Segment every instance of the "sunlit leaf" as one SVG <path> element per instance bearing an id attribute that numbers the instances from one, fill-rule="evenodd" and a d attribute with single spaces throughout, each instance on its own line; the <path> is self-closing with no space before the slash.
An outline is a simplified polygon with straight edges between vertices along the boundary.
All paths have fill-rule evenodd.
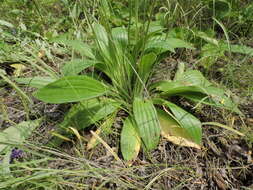
<path id="1" fill-rule="evenodd" d="M 86 76 L 67 76 L 69 77 L 64 77 L 39 89 L 34 95 L 37 98 L 45 102 L 52 103 L 59 103 L 74 102 L 89 99 L 100 96 L 106 93 L 107 89 L 105 85 L 96 80 Z"/>

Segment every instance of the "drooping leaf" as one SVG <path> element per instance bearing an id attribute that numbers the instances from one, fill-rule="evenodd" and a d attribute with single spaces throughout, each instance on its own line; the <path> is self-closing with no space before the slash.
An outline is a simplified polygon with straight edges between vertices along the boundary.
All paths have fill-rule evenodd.
<path id="1" fill-rule="evenodd" d="M 24 121 L 14 126 L 11 126 L 1 132 L 0 133 L 0 152 L 2 152 L 5 148 L 9 146 L 8 144 L 21 144 L 30 136 L 34 129 L 38 127 L 41 123 L 42 119 L 36 119 L 38 120 L 28 121 Z M 3 143 L 7 143 L 7 144 L 3 144 Z"/>
<path id="2" fill-rule="evenodd" d="M 238 109 L 237 104 L 233 102 L 229 95 L 227 94 L 225 90 L 212 86 L 208 86 L 210 87 L 206 87 L 205 90 L 210 99 L 209 102 L 213 102 L 215 106 L 229 110 L 233 112 L 235 112 L 239 114 L 243 115 L 241 111 Z"/>
<path id="3" fill-rule="evenodd" d="M 105 85 L 98 81 L 89 77 L 85 76 L 68 76 L 62 78 L 39 89 L 34 95 L 38 99 L 48 103 L 62 103 L 73 102 L 90 99 L 96 97 L 100 96 L 106 93 L 107 89 Z"/>
<path id="4" fill-rule="evenodd" d="M 65 64 L 62 68 L 61 70 L 64 76 L 74 76 L 76 75 L 85 69 L 96 64 L 96 62 L 95 61 L 79 59 L 75 59 L 75 60 L 70 61 L 66 63 Z"/>
<path id="5" fill-rule="evenodd" d="M 193 115 L 174 104 L 168 101 L 161 99 L 154 99 L 154 103 L 157 104 L 162 105 L 168 108 L 170 108 L 169 109 L 173 115 L 174 119 L 179 123 L 181 127 L 185 129 L 192 140 L 195 143 L 199 145 L 201 144 L 202 133 L 201 122 L 194 116 Z"/>
<path id="6" fill-rule="evenodd" d="M 139 98 L 135 98 L 134 100 L 133 107 L 133 111 L 135 120 L 137 124 L 137 126 L 138 132 L 147 150 L 150 150 L 155 149 L 159 141 L 160 133 L 160 127 L 155 108 L 151 100 L 144 100 Z"/>
<path id="7" fill-rule="evenodd" d="M 26 85 L 32 87 L 37 88 L 41 88 L 47 85 L 48 84 L 53 82 L 57 80 L 58 79 L 56 79 L 49 77 L 30 77 L 28 78 L 16 78 L 14 79 L 17 83 Z"/>
<path id="8" fill-rule="evenodd" d="M 160 109 L 157 109 L 157 112 L 159 120 L 161 127 L 161 135 L 171 142 L 178 145 L 182 146 L 193 147 L 199 149 L 200 149 L 200 145 L 195 143 L 194 142 L 194 141 L 188 133 L 188 131 L 181 126 L 180 125 L 180 124 L 167 113 L 164 111 Z"/>
<path id="9" fill-rule="evenodd" d="M 89 125 L 93 124 L 109 115 L 110 114 L 116 111 L 119 107 L 119 103 L 109 99 L 100 100 L 96 99 L 90 99 L 92 100 L 83 101 L 78 104 L 74 105 L 65 117 L 63 122 L 61 124 L 61 128 L 66 128 L 70 126 L 77 128 L 79 130 L 89 126 Z"/>
<path id="10" fill-rule="evenodd" d="M 182 96 L 191 100 L 215 106 L 229 110 L 230 110 L 239 114 L 242 114 L 236 105 L 226 93 L 226 91 L 220 88 L 218 88 L 214 86 L 203 76 L 201 72 L 194 70 L 190 70 L 185 72 L 178 76 L 176 77 L 174 81 L 162 81 L 155 83 L 152 87 L 157 89 L 158 91 L 162 91 L 161 95 L 164 96 Z"/>
<path id="11" fill-rule="evenodd" d="M 136 127 L 133 121 L 129 118 L 127 118 L 124 122 L 123 127 L 121 133 L 121 138 L 120 142 L 121 150 L 124 160 L 130 161 L 128 160 L 134 160 L 137 156 L 139 152 L 141 143 L 141 140 L 137 131 L 136 132 Z"/>

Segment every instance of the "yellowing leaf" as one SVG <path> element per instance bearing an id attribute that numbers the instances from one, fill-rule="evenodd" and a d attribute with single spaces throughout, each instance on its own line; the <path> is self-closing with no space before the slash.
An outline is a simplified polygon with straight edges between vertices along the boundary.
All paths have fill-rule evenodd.
<path id="1" fill-rule="evenodd" d="M 201 149 L 200 145 L 196 144 L 192 139 L 186 130 L 178 124 L 179 123 L 175 120 L 168 114 L 164 111 L 159 109 L 157 109 L 158 118 L 161 126 L 161 135 L 169 141 L 175 144 L 182 146 L 192 147 L 194 148 Z"/>
<path id="2" fill-rule="evenodd" d="M 21 75 L 22 72 L 25 68 L 26 67 L 22 64 L 11 64 L 10 66 L 14 68 L 15 70 L 14 69 L 14 74 L 13 75 L 17 77 Z"/>
<path id="3" fill-rule="evenodd" d="M 68 128 L 73 132 L 80 142 L 82 141 L 82 140 L 81 136 L 76 128 L 70 127 Z"/>
<path id="4" fill-rule="evenodd" d="M 107 150 L 110 154 L 111 152 L 111 154 L 115 159 L 116 160 L 121 163 L 122 163 L 123 166 L 123 163 L 116 153 L 114 151 L 102 138 L 98 136 L 95 132 L 91 131 L 92 135 L 99 141 L 100 141 Z"/>
<path id="5" fill-rule="evenodd" d="M 105 120 L 102 124 L 95 132 L 98 136 L 102 131 L 104 135 L 105 133 L 106 135 L 110 133 L 111 131 L 110 129 L 114 121 L 115 121 L 116 113 L 108 117 L 109 118 Z M 95 136 L 92 136 L 87 145 L 87 150 L 89 150 L 93 148 L 98 144 L 99 144 L 99 142 Z"/>
<path id="6" fill-rule="evenodd" d="M 92 136 L 87 145 L 87 150 L 89 150 L 95 147 L 97 143 L 97 138 L 94 136 Z M 95 132 L 96 135 L 99 135 L 101 131 L 101 128 L 98 128 Z"/>
<path id="7" fill-rule="evenodd" d="M 38 53 L 38 57 L 41 58 L 45 56 L 45 51 L 44 50 L 40 50 Z"/>
<path id="8" fill-rule="evenodd" d="M 57 137 L 63 140 L 71 142 L 72 140 L 67 137 L 64 136 L 60 134 L 55 132 L 51 132 L 52 135 Z"/>

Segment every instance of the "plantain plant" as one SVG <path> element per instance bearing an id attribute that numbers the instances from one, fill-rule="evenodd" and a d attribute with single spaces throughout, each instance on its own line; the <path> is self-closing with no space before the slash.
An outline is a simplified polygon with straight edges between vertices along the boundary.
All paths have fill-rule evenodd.
<path id="1" fill-rule="evenodd" d="M 94 43 L 85 44 L 79 41 L 60 39 L 55 40 L 55 42 L 70 46 L 82 55 L 83 59 L 76 59 L 65 65 L 62 69 L 63 76 L 59 79 L 53 79 L 41 84 L 39 89 L 35 92 L 34 96 L 38 99 L 48 103 L 54 103 L 59 104 L 64 103 L 77 102 L 66 115 L 64 120 L 56 131 L 57 134 L 66 135 L 69 127 L 79 130 L 88 127 L 99 121 L 103 121 L 99 128 L 100 131 L 106 130 L 112 126 L 119 112 L 124 112 L 123 123 L 120 140 L 121 152 L 125 160 L 131 160 L 135 159 L 139 152 L 141 147 L 146 151 L 154 150 L 157 146 L 161 135 L 170 141 L 179 145 L 200 148 L 201 146 L 202 133 L 201 122 L 194 116 L 171 101 L 171 97 L 176 96 L 180 96 L 195 102 L 211 105 L 230 110 L 239 113 L 241 113 L 223 89 L 217 88 L 204 77 L 199 70 L 185 70 L 183 63 L 179 64 L 178 69 L 173 80 L 156 81 L 151 80 L 155 65 L 162 61 L 165 53 L 175 51 L 175 48 L 192 48 L 191 45 L 179 39 L 173 38 L 167 38 L 165 33 L 159 28 L 152 29 L 148 24 L 143 30 L 144 32 L 139 34 L 139 38 L 133 38 L 131 30 L 123 27 L 114 28 L 107 30 L 101 25 L 97 23 L 93 23 L 92 28 L 94 35 Z M 92 71 L 85 74 L 78 74 L 83 70 L 90 67 Z"/>

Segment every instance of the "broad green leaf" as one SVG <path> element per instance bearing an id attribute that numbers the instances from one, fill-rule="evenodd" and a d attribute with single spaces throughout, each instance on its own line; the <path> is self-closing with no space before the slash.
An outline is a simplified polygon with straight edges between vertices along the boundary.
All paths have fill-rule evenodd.
<path id="1" fill-rule="evenodd" d="M 152 70 L 152 69 L 157 57 L 156 54 L 152 53 L 150 53 L 145 55 L 144 55 L 141 60 L 139 64 L 139 71 L 138 73 L 140 77 L 143 81 L 144 85 L 146 82 L 146 81 L 148 78 Z"/>
<path id="2" fill-rule="evenodd" d="M 110 46 L 109 47 L 109 43 L 110 45 L 109 40 L 107 32 L 103 26 L 99 24 L 95 23 L 93 25 L 93 30 L 95 39 L 97 43 L 97 50 L 100 52 L 96 52 L 100 54 L 104 62 L 108 62 L 107 61 L 111 62 L 111 55 L 114 54 L 115 49 L 111 49 L 113 48 Z"/>
<path id="3" fill-rule="evenodd" d="M 166 39 L 166 41 L 171 47 L 176 48 L 183 48 L 194 49 L 194 48 L 191 44 L 184 41 L 180 39 L 176 38 L 170 38 Z"/>
<path id="4" fill-rule="evenodd" d="M 141 141 L 141 140 L 137 131 L 136 132 L 136 127 L 133 121 L 129 118 L 127 118 L 124 122 L 123 127 L 121 133 L 121 140 L 120 142 L 121 150 L 124 160 L 128 160 L 127 161 L 136 159 L 136 158 L 138 155 L 140 149 Z"/>
<path id="5" fill-rule="evenodd" d="M 201 52 L 201 62 L 204 67 L 207 68 L 215 62 L 218 58 L 223 57 L 225 56 L 225 52 L 227 51 L 231 51 L 233 53 L 239 53 L 251 56 L 253 56 L 253 48 L 247 46 L 241 45 L 229 45 L 228 47 L 228 44 L 222 41 L 220 41 L 218 46 L 217 46 L 213 44 L 207 44 L 202 47 Z"/>
<path id="6" fill-rule="evenodd" d="M 22 144 L 26 138 L 27 139 L 30 136 L 34 129 L 38 127 L 41 123 L 42 119 L 36 119 L 38 120 L 28 121 L 24 121 L 14 126 L 11 126 L 1 132 L 0 133 L 0 152 L 2 152 L 5 148 L 9 146 L 9 145 L 2 143 L 15 144 Z"/>
<path id="7" fill-rule="evenodd" d="M 58 79 L 56 79 L 49 77 L 30 77 L 28 78 L 16 78 L 14 79 L 17 83 L 26 85 L 32 87 L 37 88 L 41 88 L 47 85 L 48 84 L 53 82 L 57 80 Z"/>
<path id="8" fill-rule="evenodd" d="M 187 94 L 193 92 L 197 92 L 205 94 L 207 94 L 204 87 L 196 86 L 192 86 L 182 85 L 182 83 L 175 81 L 162 81 L 160 82 L 155 84 L 157 90 L 162 91 L 161 95 L 164 96 L 171 96 Z"/>
<path id="9" fill-rule="evenodd" d="M 116 27 L 118 28 L 113 28 L 112 31 L 112 36 L 114 40 L 118 41 L 118 42 L 121 46 L 122 48 L 126 48 L 128 44 L 128 34 L 126 29 L 122 27 Z"/>
<path id="10" fill-rule="evenodd" d="M 152 51 L 152 50 L 157 53 L 160 54 L 167 51 L 175 52 L 175 50 L 173 49 L 180 48 L 185 48 L 194 49 L 194 47 L 190 44 L 180 39 L 176 38 L 167 38 L 159 36 L 157 37 L 151 38 L 147 43 L 145 47 L 145 51 Z"/>
<path id="11" fill-rule="evenodd" d="M 218 46 L 219 44 L 218 40 L 209 36 L 208 34 L 202 31 L 196 31 L 194 34 L 199 37 L 203 39 L 207 42 L 215 45 Z"/>
<path id="12" fill-rule="evenodd" d="M 63 121 L 55 131 L 56 133 L 64 135 L 68 135 L 67 130 L 70 126 L 75 128 L 79 130 L 83 129 L 105 118 L 109 115 L 115 112 L 119 109 L 120 105 L 120 104 L 112 100 L 108 99 L 101 99 L 103 100 L 95 99 L 91 99 L 89 100 L 83 101 L 77 104 L 73 105 L 69 111 L 65 116 Z M 51 140 L 52 145 L 53 144 L 57 144 L 61 143 L 60 139 L 59 138 L 55 138 Z"/>
<path id="13" fill-rule="evenodd" d="M 109 41 L 107 33 L 104 27 L 101 25 L 97 23 L 94 23 L 93 27 L 96 39 L 100 45 L 100 43 L 102 43 L 107 46 L 109 43 Z"/>
<path id="14" fill-rule="evenodd" d="M 78 129 L 82 129 L 102 119 L 108 115 L 114 112 L 118 109 L 120 105 L 116 102 L 109 99 L 101 100 L 96 99 L 92 99 L 90 100 L 81 102 L 81 103 L 74 105 L 65 117 L 63 123 L 62 121 L 61 127 L 66 127 L 69 125 Z"/>
<path id="15" fill-rule="evenodd" d="M 181 75 L 177 77 L 174 81 L 176 81 L 184 85 L 185 86 L 200 86 L 204 87 L 213 85 L 203 76 L 203 75 L 200 71 L 196 70 L 189 70 L 187 71 L 186 71 Z"/>
<path id="16" fill-rule="evenodd" d="M 194 102 L 198 103 L 202 103 L 207 105 L 214 106 L 220 108 L 229 110 L 238 114 L 243 115 L 243 113 L 239 110 L 237 106 L 228 96 L 224 94 L 221 96 L 213 95 L 207 96 L 201 93 L 183 93 L 185 94 L 180 94 L 180 96 L 184 97 Z"/>
<path id="17" fill-rule="evenodd" d="M 67 39 L 64 37 L 59 37 L 61 38 L 56 38 L 50 41 L 57 43 L 63 44 L 72 48 L 83 56 L 85 56 L 92 59 L 95 59 L 95 57 L 90 46 L 86 44 L 79 40 L 71 40 Z"/>
<path id="18" fill-rule="evenodd" d="M 161 99 L 154 99 L 154 103 L 157 104 L 165 106 L 170 109 L 174 117 L 174 118 L 180 125 L 182 127 L 185 129 L 192 140 L 193 142 L 199 145 L 201 144 L 202 132 L 201 126 L 201 122 L 194 116 L 193 115 L 174 104 L 168 101 Z"/>
<path id="19" fill-rule="evenodd" d="M 151 100 L 144 100 L 139 98 L 135 98 L 133 104 L 133 111 L 135 120 L 137 124 L 137 126 L 138 132 L 147 150 L 151 150 L 155 148 L 159 142 L 160 132 L 160 127 L 155 108 Z"/>
<path id="20" fill-rule="evenodd" d="M 218 107 L 226 109 L 237 113 L 243 115 L 241 111 L 239 110 L 237 106 L 231 99 L 223 89 L 211 86 L 205 88 L 206 93 L 209 97 L 210 98 L 203 102 L 204 103 L 208 101 L 209 103 L 213 103 L 213 105 Z M 186 96 L 187 98 L 187 93 Z"/>
<path id="21" fill-rule="evenodd" d="M 191 100 L 219 107 L 230 110 L 237 113 L 242 114 L 235 103 L 233 103 L 233 102 L 223 89 L 212 86 L 212 84 L 206 79 L 204 77 L 199 71 L 194 70 L 190 70 L 185 72 L 176 78 L 176 80 L 172 81 L 161 81 L 156 83 L 152 85 L 152 88 L 156 88 L 158 91 L 162 91 L 161 95 L 164 96 L 182 96 Z"/>
<path id="22" fill-rule="evenodd" d="M 62 78 L 39 89 L 34 95 L 38 99 L 48 103 L 60 103 L 75 102 L 83 100 L 85 100 L 97 97 L 102 95 L 106 93 L 107 89 L 105 85 L 98 81 L 89 77 L 85 76 L 68 76 Z"/>
<path id="23" fill-rule="evenodd" d="M 157 109 L 157 112 L 159 120 L 161 127 L 161 135 L 173 143 L 181 146 L 185 146 L 192 147 L 200 149 L 200 147 L 198 144 L 194 143 L 194 141 L 188 133 L 186 129 L 185 129 L 174 119 L 169 114 L 164 111 L 160 109 Z"/>
<path id="24" fill-rule="evenodd" d="M 145 51 L 149 52 L 151 51 L 156 53 L 159 54 L 169 51 L 171 52 L 175 52 L 174 47 L 173 47 L 168 43 L 166 41 L 158 40 L 152 40 L 148 41 L 145 47 Z"/>
<path id="25" fill-rule="evenodd" d="M 96 62 L 95 61 L 79 59 L 75 59 L 75 60 L 70 61 L 65 64 L 61 70 L 64 76 L 74 76 L 76 75 L 85 69 L 96 64 Z"/>

